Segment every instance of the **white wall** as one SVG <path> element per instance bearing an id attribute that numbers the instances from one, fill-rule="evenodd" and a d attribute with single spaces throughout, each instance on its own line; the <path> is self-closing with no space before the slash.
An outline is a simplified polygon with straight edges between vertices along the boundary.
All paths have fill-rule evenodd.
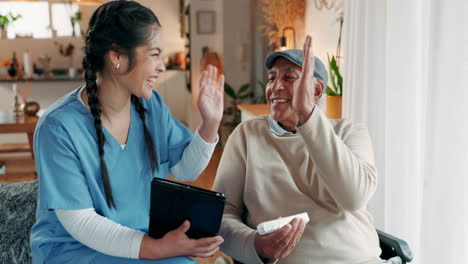
<path id="1" fill-rule="evenodd" d="M 252 13 L 252 20 L 254 20 L 254 23 L 251 28 L 252 44 L 254 48 L 252 59 L 253 77 L 254 82 L 256 83 L 259 81 L 263 82 L 267 79 L 266 74 L 266 69 L 264 63 L 266 55 L 270 52 L 270 48 L 268 44 L 268 41 L 260 29 L 260 26 L 264 24 L 263 13 L 260 7 L 260 0 L 252 0 L 251 7 L 255 9 Z M 255 92 L 255 97 L 258 98 L 264 95 L 264 91 L 257 85 Z"/>
<path id="2" fill-rule="evenodd" d="M 224 55 L 224 65 L 226 81 L 229 84 L 236 90 L 242 85 L 251 81 L 251 73 L 252 69 L 251 60 L 253 60 L 251 42 L 251 29 L 250 0 L 240 0 L 234 1 L 226 0 L 224 3 L 224 14 L 223 18 L 224 24 L 224 32 L 229 32 L 229 34 L 224 34 Z"/>
<path id="3" fill-rule="evenodd" d="M 333 8 L 329 10 L 323 7 L 320 11 L 316 6 L 314 0 L 306 0 L 305 29 L 305 34 L 308 34 L 312 36 L 312 45 L 315 56 L 319 58 L 324 64 L 329 72 L 327 53 L 331 56 L 336 54 L 336 50 L 339 34 L 339 23 L 337 20 L 339 13 Z M 319 104 L 320 109 L 325 110 L 326 106 L 325 102 L 326 95 L 324 94 Z M 341 52 L 341 59 L 340 66 L 345 59 L 346 59 L 342 47 Z M 303 49 L 303 41 L 298 48 Z M 334 0 L 339 1 L 341 0 Z"/>
<path id="4" fill-rule="evenodd" d="M 179 9 L 179 0 L 138 0 L 138 2 L 152 10 L 158 18 L 162 26 L 162 32 L 163 42 L 164 48 L 163 55 L 172 55 L 177 52 L 184 51 L 185 41 L 181 36 L 181 27 Z"/>
<path id="5" fill-rule="evenodd" d="M 214 51 L 219 54 L 223 54 L 223 36 L 224 32 L 223 21 L 223 1 L 217 0 L 190 0 L 190 30 L 191 42 L 190 40 L 192 74 L 191 79 L 192 101 L 187 103 L 191 104 L 191 108 L 189 107 L 187 115 L 188 119 L 188 125 L 190 129 L 195 130 L 200 122 L 201 118 L 197 107 L 195 98 L 197 98 L 198 94 L 199 81 L 201 73 L 200 64 L 202 56 L 202 48 L 205 46 L 209 46 Z M 196 22 L 197 18 L 196 17 L 197 12 L 202 10 L 208 10 L 215 11 L 216 16 L 215 20 L 216 26 L 215 34 L 197 34 Z"/>
<path id="6" fill-rule="evenodd" d="M 322 10 L 318 10 L 315 5 L 314 0 L 307 0 L 307 5 L 305 19 L 305 30 L 306 34 L 310 34 L 312 36 L 313 40 L 312 44 L 315 55 L 328 67 L 327 56 L 327 51 L 331 55 L 335 55 L 339 34 L 339 23 L 337 22 L 338 14 L 334 9 L 330 10 L 323 8 Z M 302 42 L 298 48 L 302 49 Z M 341 50 L 342 57 L 344 56 L 342 48 Z"/>
<path id="7" fill-rule="evenodd" d="M 158 80 L 156 89 L 155 90 L 159 93 L 170 110 L 172 115 L 178 120 L 187 125 L 188 124 L 187 115 L 187 109 L 191 108 L 185 101 L 190 100 L 191 96 L 189 92 L 186 88 L 185 75 L 185 71 L 175 70 L 170 70 L 162 74 L 160 80 Z"/>

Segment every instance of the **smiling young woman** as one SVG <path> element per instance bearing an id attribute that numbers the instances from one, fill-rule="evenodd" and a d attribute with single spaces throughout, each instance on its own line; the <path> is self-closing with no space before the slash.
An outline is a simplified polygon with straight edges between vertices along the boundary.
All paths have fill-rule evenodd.
<path id="1" fill-rule="evenodd" d="M 187 222 L 161 239 L 152 239 L 148 235 L 150 184 L 152 177 L 166 178 L 168 171 L 178 180 L 194 180 L 208 164 L 217 141 L 217 132 L 223 110 L 222 89 L 224 85 L 224 77 L 216 84 L 217 69 L 211 66 L 202 74 L 198 104 L 202 118 L 201 124 L 194 134 L 173 117 L 155 89 L 159 76 L 165 72 L 162 56 L 163 48 L 160 22 L 151 10 L 135 2 L 122 0 L 109 2 L 99 7 L 91 17 L 86 35 L 85 54 L 83 61 L 86 83 L 56 102 L 39 120 L 35 133 L 34 148 L 40 188 L 36 223 L 31 231 L 31 243 L 33 263 L 194 263 L 188 256 L 206 257 L 214 254 L 223 241 L 220 236 L 193 240 L 184 235 L 191 223 Z"/>

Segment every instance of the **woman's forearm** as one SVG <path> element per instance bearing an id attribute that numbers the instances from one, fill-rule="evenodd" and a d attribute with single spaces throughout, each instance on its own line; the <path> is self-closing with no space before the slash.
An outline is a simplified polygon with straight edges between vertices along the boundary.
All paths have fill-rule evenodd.
<path id="1" fill-rule="evenodd" d="M 192 181 L 196 179 L 203 171 L 206 168 L 210 161 L 215 148 L 218 141 L 218 138 L 212 143 L 207 142 L 202 139 L 198 131 L 196 131 L 191 141 L 184 151 L 181 160 L 174 166 L 170 168 L 170 172 L 173 177 L 178 180 L 185 181 Z"/>
<path id="2" fill-rule="evenodd" d="M 210 122 L 204 121 L 202 120 L 198 130 L 200 135 L 205 142 L 211 143 L 215 142 L 218 136 L 217 134 L 219 125 L 219 122 Z"/>
<path id="3" fill-rule="evenodd" d="M 73 210 L 65 210 L 55 209 L 56 215 L 59 221 L 68 233 L 76 240 L 90 248 L 107 255 L 119 257 L 137 259 L 139 256 L 140 246 L 144 233 L 138 230 L 131 229 L 121 225 L 107 218 L 96 213 L 92 207 L 87 209 Z"/>

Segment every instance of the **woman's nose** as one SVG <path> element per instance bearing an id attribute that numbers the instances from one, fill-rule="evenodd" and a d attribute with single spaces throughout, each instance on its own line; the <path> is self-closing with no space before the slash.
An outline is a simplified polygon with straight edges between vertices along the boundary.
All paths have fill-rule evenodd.
<path id="1" fill-rule="evenodd" d="M 166 70 L 163 60 L 161 60 L 157 68 L 157 71 L 160 72 L 165 72 Z"/>

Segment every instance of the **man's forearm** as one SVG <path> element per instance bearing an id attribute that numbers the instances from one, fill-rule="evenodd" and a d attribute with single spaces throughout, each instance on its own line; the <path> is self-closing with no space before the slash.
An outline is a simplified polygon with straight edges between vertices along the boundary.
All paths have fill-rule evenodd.
<path id="1" fill-rule="evenodd" d="M 220 249 L 225 252 L 238 261 L 245 263 L 260 264 L 265 263 L 258 254 L 255 248 L 254 243 L 256 232 L 256 230 L 249 227 L 238 218 L 232 215 L 226 214 L 223 216 L 223 220 L 220 231 L 220 235 L 225 239 Z"/>
<path id="2" fill-rule="evenodd" d="M 316 109 L 306 123 L 298 128 L 299 133 L 301 134 L 320 177 L 326 184 L 332 195 L 345 210 L 355 210 L 359 209 L 365 205 L 375 191 L 377 181 L 376 170 L 373 164 L 373 155 L 369 137 L 366 130 L 360 130 L 352 131 L 345 143 L 336 133 L 334 128 L 329 121 L 319 109 Z"/>

